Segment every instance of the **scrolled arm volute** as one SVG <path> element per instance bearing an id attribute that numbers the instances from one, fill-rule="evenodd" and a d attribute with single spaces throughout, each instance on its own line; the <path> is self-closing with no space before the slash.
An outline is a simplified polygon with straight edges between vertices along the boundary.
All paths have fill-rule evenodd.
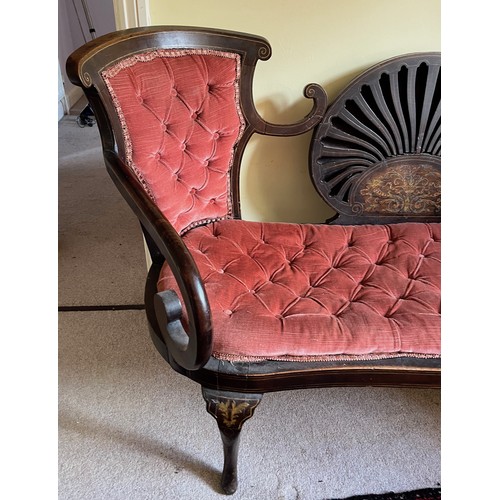
<path id="1" fill-rule="evenodd" d="M 196 370 L 205 365 L 212 353 L 212 331 L 210 309 L 204 286 L 197 267 L 189 251 L 177 232 L 144 191 L 138 180 L 113 151 L 105 150 L 104 155 L 106 166 L 112 179 L 150 236 L 170 267 L 175 278 L 183 299 L 185 310 L 184 315 L 182 304 L 176 292 L 172 290 L 156 293 L 154 297 L 154 307 L 159 328 L 169 352 L 176 362 L 182 367 L 188 370 Z M 186 321 L 187 329 L 183 328 Z"/>
<path id="2" fill-rule="evenodd" d="M 303 93 L 306 98 L 313 99 L 313 107 L 302 121 L 292 124 L 282 125 L 270 123 L 261 118 L 253 106 L 253 101 L 252 105 L 254 112 L 251 122 L 254 127 L 256 132 L 266 135 L 283 136 L 292 136 L 302 134 L 312 129 L 319 123 L 326 111 L 328 104 L 328 97 L 323 87 L 315 83 L 310 83 L 304 89 Z"/>

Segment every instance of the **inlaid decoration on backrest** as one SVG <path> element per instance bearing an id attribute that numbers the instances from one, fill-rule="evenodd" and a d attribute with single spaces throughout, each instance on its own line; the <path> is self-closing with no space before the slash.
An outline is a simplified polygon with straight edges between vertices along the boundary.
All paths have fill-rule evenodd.
<path id="1" fill-rule="evenodd" d="M 364 213 L 392 215 L 407 215 L 411 214 L 426 215 L 439 215 L 441 204 L 441 176 L 438 163 L 433 164 L 429 159 L 423 161 L 417 158 L 409 158 L 404 161 L 398 158 L 393 161 L 388 161 L 378 167 L 371 170 L 360 177 L 355 187 L 353 210 L 360 215 Z"/>
<path id="2" fill-rule="evenodd" d="M 340 221 L 360 223 L 366 218 L 375 216 L 397 218 L 438 218 L 440 213 L 441 99 L 440 84 L 441 66 L 439 53 L 419 53 L 397 57 L 381 63 L 364 72 L 346 87 L 328 109 L 321 124 L 316 127 L 311 148 L 310 169 L 315 187 L 328 204 L 338 212 Z"/>
<path id="3" fill-rule="evenodd" d="M 239 105 L 240 56 L 235 53 L 212 50 L 158 49 L 135 54 L 119 61 L 101 73 L 120 119 L 125 145 L 125 160 L 137 176 L 146 191 L 162 212 L 180 233 L 204 222 L 232 217 L 232 203 L 230 189 L 230 176 L 235 147 L 245 128 L 245 121 Z"/>

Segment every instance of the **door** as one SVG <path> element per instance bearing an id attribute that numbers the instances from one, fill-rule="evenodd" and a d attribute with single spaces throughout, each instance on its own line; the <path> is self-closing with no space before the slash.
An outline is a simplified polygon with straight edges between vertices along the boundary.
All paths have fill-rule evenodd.
<path id="1" fill-rule="evenodd" d="M 92 34 L 99 36 L 116 30 L 117 23 L 115 19 L 115 1 L 123 2 L 124 0 L 58 0 L 58 45 L 60 72 L 62 80 L 62 88 L 65 98 L 63 106 L 64 113 L 68 113 L 70 108 L 74 106 L 83 95 L 83 91 L 69 82 L 65 72 L 65 64 L 68 56 L 76 49 L 93 38 Z M 132 0 L 125 0 L 127 4 Z"/>

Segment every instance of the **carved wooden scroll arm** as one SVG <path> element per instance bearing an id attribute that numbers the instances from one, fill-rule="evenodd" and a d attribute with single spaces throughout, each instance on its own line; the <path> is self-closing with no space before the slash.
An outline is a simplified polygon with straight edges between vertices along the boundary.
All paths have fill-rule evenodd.
<path id="1" fill-rule="evenodd" d="M 253 99 L 248 100 L 243 100 L 242 104 L 244 109 L 248 110 L 249 121 L 255 132 L 265 135 L 280 136 L 288 136 L 299 135 L 308 131 L 315 127 L 323 117 L 328 104 L 328 99 L 325 91 L 319 84 L 311 83 L 304 88 L 304 95 L 306 98 L 313 99 L 313 108 L 302 121 L 293 124 L 285 125 L 273 124 L 266 121 L 259 115 L 254 106 Z"/>
<path id="2" fill-rule="evenodd" d="M 181 301 L 175 292 L 171 290 L 156 294 L 154 298 L 154 306 L 159 326 L 168 350 L 178 364 L 188 370 L 196 370 L 205 365 L 212 353 L 212 331 L 210 309 L 204 286 L 197 267 L 189 251 L 177 232 L 146 194 L 136 178 L 113 151 L 105 150 L 104 155 L 106 166 L 111 177 L 152 239 L 170 267 L 175 278 L 184 302 L 188 326 L 186 331 L 181 320 L 183 313 Z"/>

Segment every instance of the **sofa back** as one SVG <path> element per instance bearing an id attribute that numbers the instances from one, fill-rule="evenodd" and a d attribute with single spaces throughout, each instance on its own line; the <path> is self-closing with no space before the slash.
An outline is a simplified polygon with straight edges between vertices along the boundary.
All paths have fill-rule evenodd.
<path id="1" fill-rule="evenodd" d="M 230 173 L 234 155 L 234 147 L 244 131 L 245 123 L 238 102 L 239 89 L 240 59 L 238 54 L 219 51 L 166 49 L 142 52 L 121 60 L 103 71 L 102 75 L 120 120 L 126 146 L 126 162 L 135 173 L 146 191 L 180 234 L 199 224 L 230 217 L 232 213 L 230 187 Z"/>

